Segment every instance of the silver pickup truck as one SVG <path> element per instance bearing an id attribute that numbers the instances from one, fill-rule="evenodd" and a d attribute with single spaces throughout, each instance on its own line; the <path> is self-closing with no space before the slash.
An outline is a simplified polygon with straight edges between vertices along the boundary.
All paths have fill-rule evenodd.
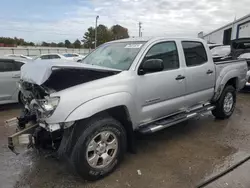
<path id="1" fill-rule="evenodd" d="M 149 134 L 194 117 L 209 111 L 217 118 L 223 119 L 228 118 L 232 115 L 236 102 L 236 92 L 242 88 L 246 82 L 247 65 L 245 60 L 237 60 L 214 63 L 209 49 L 205 42 L 199 39 L 155 38 L 132 38 L 134 39 L 118 40 L 103 44 L 85 58 L 82 63 L 69 63 L 53 61 L 45 62 L 36 62 L 24 65 L 21 70 L 21 78 L 19 87 L 24 96 L 25 107 L 20 117 L 5 121 L 9 125 L 16 125 L 20 131 L 9 137 L 9 148 L 16 153 L 15 146 L 19 144 L 28 144 L 37 148 L 46 148 L 50 147 L 56 151 L 59 157 L 66 158 L 77 173 L 87 180 L 96 180 L 105 176 L 114 170 L 121 161 L 127 149 L 135 153 L 136 145 L 134 134 L 136 131 L 145 134 Z"/>

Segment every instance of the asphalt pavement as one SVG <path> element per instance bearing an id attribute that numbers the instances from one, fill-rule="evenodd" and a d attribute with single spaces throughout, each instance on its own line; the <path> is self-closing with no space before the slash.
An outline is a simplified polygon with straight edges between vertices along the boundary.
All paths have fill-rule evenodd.
<path id="1" fill-rule="evenodd" d="M 41 156 L 34 150 L 29 150 L 17 156 L 7 149 L 7 136 L 15 131 L 14 128 L 5 127 L 3 121 L 14 116 L 18 116 L 20 109 L 19 105 L 5 105 L 0 107 L 0 188 L 57 188 L 92 187 L 101 188 L 108 187 L 112 188 L 129 187 L 145 188 L 149 187 L 168 188 L 185 188 L 194 187 L 198 184 L 223 171 L 250 155 L 250 93 L 240 93 L 237 99 L 237 103 L 235 111 L 232 117 L 227 120 L 216 120 L 209 112 L 200 117 L 168 128 L 152 135 L 138 137 L 138 154 L 133 154 L 127 153 L 125 159 L 118 169 L 109 176 L 99 181 L 90 183 L 83 180 L 70 172 L 64 163 L 49 156 Z M 208 188 L 241 187 L 250 187 L 250 179 L 248 178 L 250 171 L 250 162 L 248 161 L 233 171 L 207 186 Z"/>

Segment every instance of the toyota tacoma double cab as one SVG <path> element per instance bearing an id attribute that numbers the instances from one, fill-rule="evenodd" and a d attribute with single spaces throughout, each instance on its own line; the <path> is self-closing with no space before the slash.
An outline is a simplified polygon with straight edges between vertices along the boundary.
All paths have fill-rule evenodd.
<path id="1" fill-rule="evenodd" d="M 114 170 L 122 160 L 126 151 L 136 152 L 136 143 L 134 133 L 150 134 L 194 117 L 209 111 L 217 118 L 221 119 L 230 118 L 235 108 L 237 91 L 244 87 L 246 82 L 247 64 L 245 60 L 233 60 L 214 63 L 208 46 L 203 40 L 187 38 L 137 38 L 118 40 L 103 44 L 86 57 L 81 63 L 61 62 L 54 60 L 46 62 L 33 62 L 22 66 L 19 87 L 24 97 L 25 107 L 20 116 L 6 121 L 7 125 L 17 126 L 18 132 L 8 137 L 9 147 L 13 152 L 17 153 L 16 146 L 20 144 L 27 144 L 36 148 L 50 148 L 56 151 L 58 157 L 62 157 L 81 176 L 87 180 L 96 180 L 106 176 Z"/>

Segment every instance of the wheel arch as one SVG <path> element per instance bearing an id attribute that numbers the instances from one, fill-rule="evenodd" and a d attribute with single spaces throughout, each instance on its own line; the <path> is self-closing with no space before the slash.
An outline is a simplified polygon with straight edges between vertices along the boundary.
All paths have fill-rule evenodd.
<path id="1" fill-rule="evenodd" d="M 128 151 L 135 153 L 136 151 L 135 137 L 134 133 L 133 124 L 131 120 L 131 118 L 128 110 L 126 106 L 122 105 L 120 106 L 118 106 L 105 110 L 104 113 L 107 113 L 112 117 L 121 123 L 124 128 L 126 132 L 127 141 Z"/>
<path id="2" fill-rule="evenodd" d="M 221 80 L 220 79 L 220 84 L 217 84 L 217 88 L 216 86 L 215 91 L 216 91 L 214 96 L 213 101 L 217 101 L 220 97 L 223 91 L 227 85 L 232 85 L 237 91 L 239 87 L 239 79 L 237 75 L 234 75 L 230 77 L 226 76 Z"/>
<path id="3" fill-rule="evenodd" d="M 78 139 L 85 129 L 86 126 L 82 126 L 82 124 L 85 124 L 93 118 L 100 116 L 109 116 L 115 119 L 121 123 L 126 132 L 127 142 L 128 151 L 132 153 L 136 153 L 136 149 L 135 138 L 132 120 L 128 109 L 127 106 L 123 105 L 119 105 L 119 106 L 112 107 L 96 113 L 89 117 L 82 119 L 76 121 L 74 125 L 64 130 L 63 138 L 61 142 L 60 146 L 58 150 L 59 156 L 64 156 L 68 157 L 71 156 L 72 151 Z"/>
<path id="4" fill-rule="evenodd" d="M 239 84 L 239 78 L 238 77 L 234 77 L 230 79 L 229 79 L 226 83 L 224 87 L 228 85 L 232 85 L 237 91 Z"/>

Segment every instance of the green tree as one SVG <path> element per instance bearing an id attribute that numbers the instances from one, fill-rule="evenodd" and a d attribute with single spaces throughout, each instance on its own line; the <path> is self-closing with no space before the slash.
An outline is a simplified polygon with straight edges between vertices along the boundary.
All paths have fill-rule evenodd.
<path id="1" fill-rule="evenodd" d="M 84 43 L 84 47 L 87 48 L 94 48 L 95 34 L 95 29 L 93 27 L 89 27 L 87 31 L 88 32 L 84 32 L 86 33 L 84 34 L 82 42 Z"/>
<path id="2" fill-rule="evenodd" d="M 16 37 L 14 37 L 14 42 L 15 44 L 20 46 L 27 45 L 27 41 L 26 43 L 23 38 L 22 40 L 20 37 L 20 39 Z"/>
<path id="3" fill-rule="evenodd" d="M 101 45 L 102 44 L 111 40 L 112 38 L 112 34 L 108 28 L 104 25 L 99 25 L 97 28 L 97 46 Z M 86 48 L 94 48 L 95 44 L 95 28 L 91 27 L 90 27 L 86 33 L 85 31 L 85 34 L 82 41 L 83 41 L 85 49 Z"/>
<path id="4" fill-rule="evenodd" d="M 115 25 L 113 26 L 109 29 L 104 25 L 99 25 L 97 28 L 97 46 L 109 41 L 114 40 L 120 39 L 127 38 L 129 37 L 128 33 L 128 29 L 123 27 L 119 25 Z M 83 38 L 82 42 L 84 43 L 84 47 L 87 48 L 94 48 L 95 36 L 95 28 L 91 27 L 89 27 L 87 31 L 84 35 Z"/>
<path id="5" fill-rule="evenodd" d="M 48 47 L 49 47 L 49 43 L 43 41 L 41 45 L 41 46 Z"/>
<path id="6" fill-rule="evenodd" d="M 34 46 L 36 45 L 32 42 L 29 42 L 28 45 L 30 46 Z"/>
<path id="7" fill-rule="evenodd" d="M 97 46 L 98 46 L 102 44 L 112 40 L 112 34 L 108 28 L 104 25 L 99 25 L 97 28 Z"/>
<path id="8" fill-rule="evenodd" d="M 77 39 L 73 44 L 74 48 L 81 48 L 81 44 L 80 40 Z"/>
<path id="9" fill-rule="evenodd" d="M 115 40 L 127 38 L 129 37 L 128 33 L 128 29 L 123 27 L 119 25 L 115 25 L 113 26 L 112 26 L 110 30 L 111 30 L 112 34 L 112 39 Z"/>
<path id="10" fill-rule="evenodd" d="M 53 42 L 49 45 L 52 47 L 57 47 L 57 44 Z"/>
<path id="11" fill-rule="evenodd" d="M 0 37 L 0 43 L 2 43 L 10 45 L 10 44 L 13 45 L 11 44 L 16 44 L 14 39 L 13 38 L 5 37 Z"/>
<path id="12" fill-rule="evenodd" d="M 62 42 L 60 42 L 56 45 L 59 47 L 65 47 L 65 44 Z"/>
<path id="13" fill-rule="evenodd" d="M 69 40 L 65 40 L 65 47 L 70 48 L 71 46 L 71 42 Z"/>

